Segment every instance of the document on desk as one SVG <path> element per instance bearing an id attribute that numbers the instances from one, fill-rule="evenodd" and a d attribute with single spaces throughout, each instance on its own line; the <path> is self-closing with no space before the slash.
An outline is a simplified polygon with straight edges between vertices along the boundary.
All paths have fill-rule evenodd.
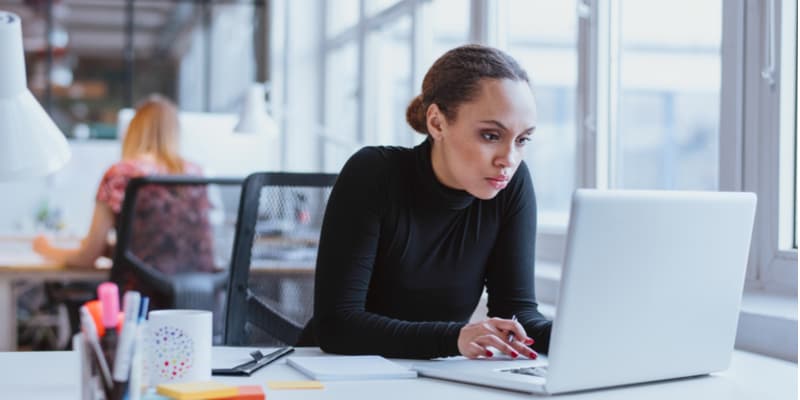
<path id="1" fill-rule="evenodd" d="M 291 357 L 287 359 L 287 363 L 310 378 L 321 381 L 342 380 L 402 379 L 417 378 L 417 372 L 379 356 L 324 356 L 322 357 Z"/>

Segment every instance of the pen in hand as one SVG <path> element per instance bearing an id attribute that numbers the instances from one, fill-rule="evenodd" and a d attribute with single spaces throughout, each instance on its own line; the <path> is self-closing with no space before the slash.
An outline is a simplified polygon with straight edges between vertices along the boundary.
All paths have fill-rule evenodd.
<path id="1" fill-rule="evenodd" d="M 512 330 L 509 334 L 508 339 L 508 343 L 512 343 L 515 338 L 513 331 Z M 510 321 L 517 322 L 517 318 L 516 315 L 513 315 Z"/>

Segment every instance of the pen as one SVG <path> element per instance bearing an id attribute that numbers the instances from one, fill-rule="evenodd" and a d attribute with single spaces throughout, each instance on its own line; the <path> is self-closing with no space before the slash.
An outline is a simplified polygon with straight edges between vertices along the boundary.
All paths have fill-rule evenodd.
<path id="1" fill-rule="evenodd" d="M 141 299 L 140 293 L 136 291 L 128 291 L 124 296 L 123 303 L 125 318 L 116 349 L 113 372 L 113 378 L 115 382 L 126 382 L 129 377 L 131 360 L 139 315 L 139 310 Z"/>
<path id="2" fill-rule="evenodd" d="M 508 343 L 514 342 L 513 341 L 515 337 L 513 330 L 509 335 L 508 339 Z M 513 315 L 510 321 L 517 322 L 517 318 L 516 315 Z"/>
<path id="3" fill-rule="evenodd" d="M 82 329 L 87 341 L 91 347 L 97 358 L 104 384 L 106 388 L 110 389 L 113 385 L 108 365 L 99 344 L 96 327 L 88 308 L 83 305 L 80 309 Z"/>

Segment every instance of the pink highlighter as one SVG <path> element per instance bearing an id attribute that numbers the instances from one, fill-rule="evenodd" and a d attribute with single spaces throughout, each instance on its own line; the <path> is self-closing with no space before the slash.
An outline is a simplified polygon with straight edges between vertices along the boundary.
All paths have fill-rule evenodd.
<path id="1" fill-rule="evenodd" d="M 98 297 L 102 306 L 102 319 L 105 332 L 100 341 L 102 350 L 109 365 L 113 365 L 115 353 L 117 346 L 118 334 L 117 330 L 119 309 L 119 297 L 117 285 L 111 282 L 104 282 L 98 286 Z"/>

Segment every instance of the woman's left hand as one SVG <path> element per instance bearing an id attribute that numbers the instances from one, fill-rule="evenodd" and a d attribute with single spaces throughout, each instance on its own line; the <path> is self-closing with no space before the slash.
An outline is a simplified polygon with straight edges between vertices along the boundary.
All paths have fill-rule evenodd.
<path id="1" fill-rule="evenodd" d="M 469 358 L 492 357 L 493 353 L 488 347 L 494 348 L 516 359 L 521 354 L 529 358 L 534 359 L 538 357 L 537 353 L 528 347 L 534 343 L 533 339 L 528 337 L 522 325 L 514 320 L 495 318 L 485 320 L 468 324 L 461 328 L 458 339 L 458 349 L 462 355 Z"/>

